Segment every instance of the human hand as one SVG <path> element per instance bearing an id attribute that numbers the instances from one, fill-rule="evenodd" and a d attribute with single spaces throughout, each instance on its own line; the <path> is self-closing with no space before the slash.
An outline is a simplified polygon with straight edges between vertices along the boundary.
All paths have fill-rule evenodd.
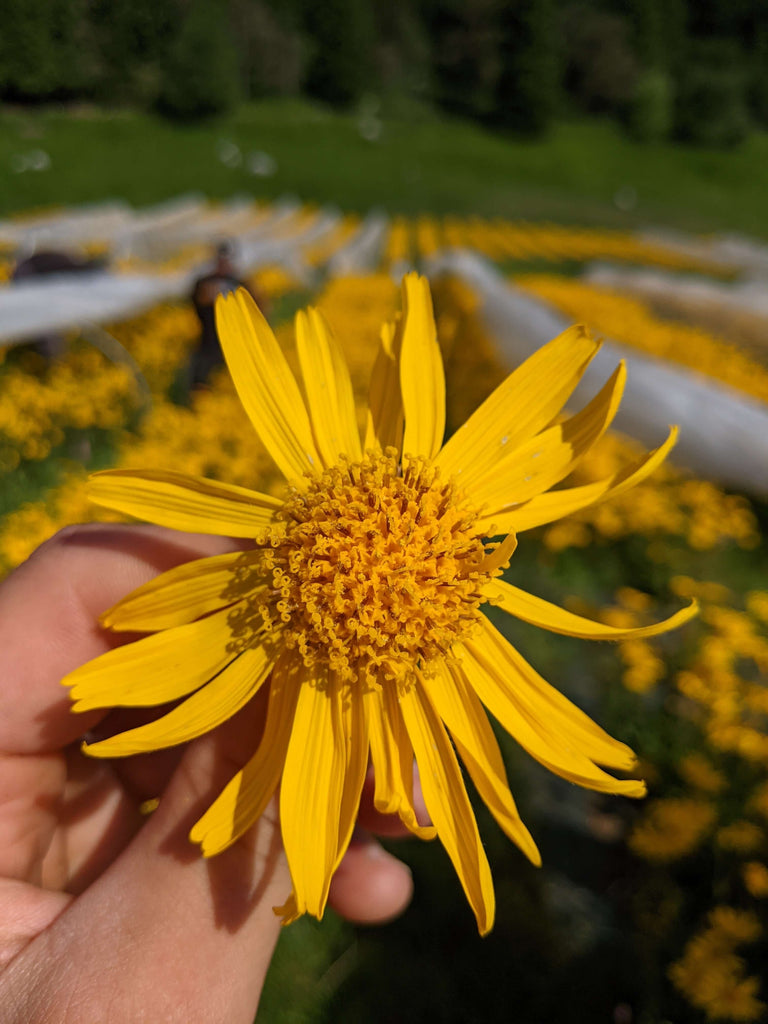
<path id="1" fill-rule="evenodd" d="M 230 549 L 232 542 L 151 527 L 96 524 L 62 531 L 0 585 L 0 648 L 4 656 L 0 683 L 0 1023 L 99 1024 L 142 1021 L 251 1023 L 280 928 L 272 907 L 283 902 L 291 889 L 274 803 L 247 836 L 219 856 L 205 861 L 188 837 L 190 827 L 254 750 L 263 726 L 264 702 L 257 699 L 217 730 L 185 746 L 116 761 L 91 760 L 79 751 L 84 731 L 108 736 L 156 715 L 156 710 L 72 713 L 62 676 L 131 636 L 112 636 L 98 627 L 97 616 L 138 585 L 181 562 Z M 333 880 L 329 903 L 351 921 L 376 923 L 397 915 L 410 900 L 412 885 L 408 869 L 361 829 Z M 402 827 L 372 810 L 372 787 L 366 786 L 358 820 L 363 829 L 402 835 Z M 140 812 L 142 802 L 160 796 L 160 804 L 150 818 Z"/>

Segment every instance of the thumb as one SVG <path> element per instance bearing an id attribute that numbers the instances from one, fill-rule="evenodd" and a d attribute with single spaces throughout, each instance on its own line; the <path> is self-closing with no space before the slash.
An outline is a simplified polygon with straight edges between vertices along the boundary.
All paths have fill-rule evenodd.
<path id="1" fill-rule="evenodd" d="M 90 1020 L 131 1021 L 252 1023 L 280 926 L 271 908 L 284 902 L 290 891 L 290 881 L 282 850 L 276 808 L 269 808 L 252 830 L 235 845 L 211 860 L 205 860 L 188 838 L 189 829 L 253 750 L 261 728 L 259 703 L 255 701 L 217 731 L 191 744 L 150 819 L 112 866 L 10 964 L 3 983 L 26 994 L 22 1020 L 53 1019 L 64 1022 Z M 30 985 L 30 971 L 37 981 Z"/>

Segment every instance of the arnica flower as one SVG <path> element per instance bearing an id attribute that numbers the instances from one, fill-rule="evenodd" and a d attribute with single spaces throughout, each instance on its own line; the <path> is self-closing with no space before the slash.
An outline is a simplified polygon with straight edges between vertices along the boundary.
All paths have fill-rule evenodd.
<path id="1" fill-rule="evenodd" d="M 502 829 L 534 864 L 540 855 L 516 808 L 485 707 L 535 759 L 563 778 L 596 791 L 642 797 L 643 782 L 616 778 L 602 768 L 631 772 L 637 763 L 629 747 L 613 739 L 537 674 L 481 611 L 484 602 L 555 633 L 600 640 L 650 636 L 682 624 L 696 612 L 693 605 L 656 625 L 632 629 L 613 628 L 572 614 L 499 579 L 521 532 L 623 492 L 659 466 L 674 442 L 675 430 L 661 447 L 604 481 L 554 490 L 613 421 L 626 377 L 622 364 L 584 410 L 560 421 L 559 414 L 599 346 L 582 327 L 571 328 L 525 361 L 444 445 L 444 378 L 428 283 L 413 273 L 404 280 L 402 318 L 384 327 L 370 386 L 365 436 L 361 443 L 348 369 L 328 324 L 314 308 L 296 315 L 297 349 L 305 388 L 303 395 L 265 319 L 244 290 L 218 301 L 217 318 L 222 345 L 238 394 L 259 436 L 288 482 L 286 499 L 171 471 L 107 471 L 92 478 L 92 499 L 103 505 L 171 528 L 247 539 L 248 550 L 201 559 L 175 568 L 135 591 L 102 616 L 104 627 L 151 634 L 107 653 L 67 676 L 75 710 L 178 703 L 155 721 L 83 747 L 95 757 L 120 757 L 180 744 L 215 728 L 267 687 L 268 705 L 265 733 L 253 756 L 195 825 L 190 835 L 208 857 L 225 849 L 253 826 L 278 788 L 281 828 L 293 889 L 280 913 L 287 922 L 305 913 L 322 916 L 331 878 L 350 841 L 369 758 L 375 774 L 375 807 L 396 815 L 423 840 L 440 836 L 484 934 L 492 927 L 495 907 L 491 875 L 456 754 Z M 414 757 L 431 825 L 417 822 L 413 796 Z"/>

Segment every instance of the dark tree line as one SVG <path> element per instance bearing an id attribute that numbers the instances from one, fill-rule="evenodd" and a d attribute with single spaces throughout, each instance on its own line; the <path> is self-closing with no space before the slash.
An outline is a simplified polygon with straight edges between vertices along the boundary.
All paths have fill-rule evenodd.
<path id="1" fill-rule="evenodd" d="M 225 111 L 244 98 L 305 94 L 339 106 L 352 105 L 362 96 L 411 97 L 505 130 L 531 134 L 544 133 L 553 119 L 591 112 L 617 118 L 635 137 L 650 141 L 671 136 L 716 146 L 738 143 L 753 125 L 768 126 L 768 0 L 0 0 L 0 101 L 26 104 L 77 100 L 152 108 L 177 119 L 193 119 Z"/>

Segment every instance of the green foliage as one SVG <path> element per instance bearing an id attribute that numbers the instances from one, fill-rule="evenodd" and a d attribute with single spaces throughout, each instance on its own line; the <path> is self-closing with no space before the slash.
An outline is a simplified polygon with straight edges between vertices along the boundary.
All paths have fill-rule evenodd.
<path id="1" fill-rule="evenodd" d="M 0 0 L 0 96 L 6 99 L 25 102 L 69 97 L 87 89 L 90 84 L 88 73 L 90 54 L 83 45 L 88 29 L 85 0 Z"/>
<path id="2" fill-rule="evenodd" d="M 542 134 L 557 116 L 596 112 L 624 121 L 638 140 L 664 137 L 668 99 L 657 73 L 666 74 L 677 102 L 677 136 L 710 145 L 731 146 L 747 132 L 746 109 L 758 124 L 768 124 L 768 0 L 568 0 L 312 0 L 0 0 L 0 101 L 26 104 L 80 100 L 163 111 L 174 119 L 195 119 L 228 109 L 238 98 L 309 95 L 337 106 L 350 106 L 367 94 L 380 95 L 387 109 L 403 109 L 427 102 L 496 127 L 528 135 Z M 708 60 L 701 60 L 701 45 L 732 54 L 706 82 Z"/>
<path id="3" fill-rule="evenodd" d="M 644 66 L 655 67 L 665 65 L 664 27 L 663 22 L 663 0 L 630 0 L 628 7 L 628 12 L 633 27 L 634 43 L 634 49 Z"/>
<path id="4" fill-rule="evenodd" d="M 555 114 L 559 97 L 559 80 L 560 76 L 558 44 L 554 23 L 554 10 L 552 0 L 522 0 L 518 3 L 505 5 L 500 13 L 500 39 L 499 54 L 502 68 L 496 87 L 493 123 L 523 134 L 540 135 L 549 127 Z"/>
<path id="5" fill-rule="evenodd" d="M 459 0 L 449 0 L 434 5 L 427 18 L 427 25 L 432 44 L 435 95 L 439 104 L 447 110 L 464 116 L 486 118 L 492 116 L 495 108 L 495 93 L 502 69 L 499 48 L 499 30 L 496 0 L 475 0 L 471 3 L 463 3 Z"/>
<path id="6" fill-rule="evenodd" d="M 616 114 L 622 111 L 635 93 L 640 68 L 630 42 L 630 23 L 626 17 L 606 11 L 584 2 L 568 5 L 563 14 L 563 32 L 565 52 L 565 81 L 567 92 L 576 106 L 587 111 Z"/>
<path id="7" fill-rule="evenodd" d="M 169 49 L 169 42 L 178 36 L 180 12 L 178 0 L 93 0 L 90 18 L 97 48 L 98 70 L 98 98 L 104 102 L 137 103 L 142 106 L 152 105 L 157 99 L 160 86 L 161 68 Z"/>
<path id="8" fill-rule="evenodd" d="M 685 59 L 688 7 L 687 0 L 629 0 L 620 8 L 627 14 L 631 28 L 632 49 L 643 71 L 662 69 L 672 76 L 678 72 Z"/>
<path id="9" fill-rule="evenodd" d="M 322 4 L 314 0 L 307 0 L 303 14 L 304 26 L 313 44 L 306 81 L 307 90 L 311 95 L 335 105 L 349 105 L 367 90 L 375 89 L 378 83 L 371 81 L 370 64 L 373 42 L 373 23 L 369 6 L 359 0 L 323 0 Z"/>
<path id="10" fill-rule="evenodd" d="M 738 64 L 738 54 L 728 46 L 715 42 L 701 45 L 696 49 L 694 58 L 681 77 L 676 109 L 676 136 L 682 140 L 706 146 L 728 149 L 744 141 L 749 132 L 750 125 L 746 102 L 745 74 Z"/>
<path id="11" fill-rule="evenodd" d="M 630 134 L 640 142 L 656 142 L 668 138 L 673 126 L 674 108 L 671 78 L 665 73 L 658 70 L 643 72 L 639 79 L 635 94 L 627 108 L 627 127 Z"/>
<path id="12" fill-rule="evenodd" d="M 432 88 L 432 72 L 430 40 L 420 14 L 416 0 L 403 0 L 394 4 L 389 0 L 374 0 L 373 7 L 375 25 L 374 63 L 377 77 L 385 94 L 389 96 L 412 97 L 418 100 L 430 96 Z"/>
<path id="13" fill-rule="evenodd" d="M 749 94 L 750 111 L 757 122 L 763 127 L 768 126 L 768 24 L 764 24 L 759 28 L 755 41 L 755 46 L 752 58 L 752 73 Z"/>
<path id="14" fill-rule="evenodd" d="M 262 0 L 234 0 L 229 7 L 240 57 L 241 71 L 246 93 L 249 97 L 296 95 L 300 92 L 306 71 L 308 47 L 295 19 L 288 16 Z"/>
<path id="15" fill-rule="evenodd" d="M 237 55 L 225 16 L 225 9 L 221 0 L 195 0 L 170 49 L 164 65 L 158 102 L 159 111 L 172 119 L 191 120 L 222 113 L 232 108 L 238 99 L 239 79 Z"/>

